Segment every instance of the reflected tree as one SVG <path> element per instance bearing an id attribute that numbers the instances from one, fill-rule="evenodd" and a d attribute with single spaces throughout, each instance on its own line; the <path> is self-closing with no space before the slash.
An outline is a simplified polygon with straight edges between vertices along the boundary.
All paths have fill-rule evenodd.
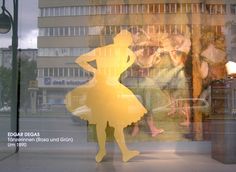
<path id="1" fill-rule="evenodd" d="M 8 106 L 9 106 L 11 101 L 10 98 L 11 79 L 11 69 L 1 66 L 0 69 L 0 107 L 5 105 Z"/>
<path id="2" fill-rule="evenodd" d="M 30 105 L 30 101 L 29 97 L 30 97 L 29 89 L 30 85 L 30 81 L 35 81 L 37 76 L 37 68 L 36 61 L 32 60 L 30 61 L 27 59 L 23 59 L 25 58 L 21 57 L 20 66 L 20 107 L 24 109 L 25 112 Z"/>

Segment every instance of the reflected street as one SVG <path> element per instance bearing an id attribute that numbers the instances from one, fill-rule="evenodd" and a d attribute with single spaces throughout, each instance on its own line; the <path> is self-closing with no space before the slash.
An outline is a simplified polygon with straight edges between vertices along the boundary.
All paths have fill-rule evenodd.
<path id="1" fill-rule="evenodd" d="M 86 124 L 82 126 L 75 122 L 69 117 L 34 117 L 30 116 L 32 117 L 26 117 L 20 118 L 20 132 L 34 133 L 38 133 L 40 134 L 40 138 L 46 138 L 50 139 L 55 138 L 59 138 L 62 140 L 59 142 L 40 142 L 42 141 L 36 142 L 37 141 L 28 142 L 26 147 L 21 147 L 21 149 L 31 150 L 40 149 L 74 149 L 79 146 L 83 145 L 88 146 L 87 139 L 87 129 Z M 1 131 L 5 131 L 0 133 L 0 137 L 1 147 L 6 147 L 8 136 L 7 135 L 10 130 L 9 126 L 10 120 L 10 118 L 6 116 L 0 116 Z M 66 142 L 66 138 L 72 138 L 73 140 L 74 141 Z M 29 137 L 32 138 L 37 138 L 35 137 Z"/>

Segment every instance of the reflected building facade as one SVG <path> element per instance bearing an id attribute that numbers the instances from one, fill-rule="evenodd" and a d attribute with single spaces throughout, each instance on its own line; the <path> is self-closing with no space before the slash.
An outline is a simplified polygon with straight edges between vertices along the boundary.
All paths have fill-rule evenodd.
<path id="1" fill-rule="evenodd" d="M 80 55 L 90 51 L 95 48 L 101 46 L 111 43 L 113 37 L 123 29 L 127 29 L 134 33 L 138 30 L 143 30 L 147 35 L 164 34 L 176 34 L 189 35 L 192 41 L 192 46 L 199 44 L 202 32 L 208 31 L 217 35 L 221 34 L 225 35 L 224 46 L 226 53 L 228 54 L 227 59 L 231 60 L 235 60 L 236 48 L 235 40 L 236 30 L 236 2 L 233 0 L 149 0 L 142 1 L 136 0 L 122 1 L 124 0 L 104 1 L 70 0 L 65 1 L 61 0 L 55 0 L 51 1 L 45 0 L 39 0 L 39 9 L 38 26 L 39 30 L 38 43 L 38 56 L 37 60 L 38 74 L 37 78 L 42 99 L 40 103 L 45 104 L 60 105 L 64 104 L 64 95 L 71 89 L 89 80 L 90 74 L 79 67 L 74 61 Z M 193 48 L 191 54 L 197 52 L 199 48 Z M 131 76 L 134 72 L 130 69 Z"/>

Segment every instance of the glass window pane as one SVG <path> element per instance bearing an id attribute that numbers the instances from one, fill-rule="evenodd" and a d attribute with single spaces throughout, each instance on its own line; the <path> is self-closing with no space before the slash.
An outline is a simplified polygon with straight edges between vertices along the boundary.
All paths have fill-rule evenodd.
<path id="1" fill-rule="evenodd" d="M 55 8 L 55 16 L 59 16 L 60 14 L 60 9 L 59 8 Z"/>
<path id="2" fill-rule="evenodd" d="M 48 68 L 44 68 L 44 76 L 47 77 L 49 76 L 49 69 Z"/>
<path id="3" fill-rule="evenodd" d="M 106 6 L 101 6 L 101 14 L 106 14 L 107 10 Z"/>
<path id="4" fill-rule="evenodd" d="M 70 11 L 70 7 L 65 7 L 65 16 L 70 16 L 71 15 Z"/>
<path id="5" fill-rule="evenodd" d="M 111 9 L 112 11 L 111 6 L 112 5 L 108 5 L 107 7 L 106 5 L 106 14 L 111 14 Z"/>
<path id="6" fill-rule="evenodd" d="M 54 76 L 57 77 L 59 76 L 59 69 L 58 68 L 54 68 Z"/>
<path id="7" fill-rule="evenodd" d="M 62 77 L 63 75 L 63 68 L 59 68 L 59 76 Z"/>
<path id="8" fill-rule="evenodd" d="M 39 68 L 41 69 L 38 69 L 38 77 L 41 78 L 43 77 L 43 69 Z"/>
<path id="9" fill-rule="evenodd" d="M 60 36 L 64 36 L 64 28 L 62 27 L 59 28 Z"/>
<path id="10" fill-rule="evenodd" d="M 60 16 L 65 16 L 65 7 L 60 7 Z"/>
<path id="11" fill-rule="evenodd" d="M 65 27 L 65 36 L 69 36 L 69 27 Z"/>
<path id="12" fill-rule="evenodd" d="M 89 8 L 90 7 L 86 6 L 84 8 L 84 15 L 89 15 Z"/>
<path id="13" fill-rule="evenodd" d="M 236 14 L 236 4 L 231 4 L 230 6 L 231 14 Z"/>
<path id="14" fill-rule="evenodd" d="M 165 6 L 163 5 L 165 4 L 160 4 L 160 13 L 164 13 Z"/>
<path id="15" fill-rule="evenodd" d="M 166 4 L 165 5 L 165 11 L 166 13 L 170 13 L 170 6 L 169 5 L 171 4 L 168 3 Z"/>
<path id="16" fill-rule="evenodd" d="M 79 9 L 80 12 L 80 15 L 85 15 L 85 7 L 79 7 L 80 11 Z"/>
<path id="17" fill-rule="evenodd" d="M 74 16 L 76 15 L 76 7 L 70 7 L 71 11 L 71 15 Z"/>
<path id="18" fill-rule="evenodd" d="M 142 9 L 143 13 L 147 13 L 148 11 L 148 5 L 147 4 L 143 4 L 142 7 Z"/>
<path id="19" fill-rule="evenodd" d="M 97 68 L 101 68 L 102 75 L 107 75 L 106 80 L 116 81 L 131 90 L 133 94 L 139 98 L 141 103 L 149 111 L 153 111 L 154 123 L 164 128 L 163 120 L 168 118 L 166 131 L 163 136 L 152 138 L 150 131 L 146 131 L 147 118 L 143 117 L 144 121 L 140 121 L 140 135 L 134 140 L 151 141 L 166 139 L 178 140 L 194 140 L 197 126 L 192 124 L 197 116 L 194 105 L 202 105 L 199 101 L 193 102 L 192 95 L 202 98 L 206 88 L 210 88 L 215 79 L 228 79 L 224 66 L 227 61 L 234 58 L 235 48 L 235 37 L 236 33 L 234 24 L 236 2 L 224 0 L 147 0 L 50 0 L 38 0 L 36 10 L 30 10 L 31 14 L 39 8 L 41 18 L 35 18 L 34 24 L 39 24 L 33 29 L 29 26 L 27 30 L 23 30 L 31 20 L 24 18 L 22 7 L 19 6 L 21 21 L 19 25 L 24 25 L 19 31 L 19 48 L 22 53 L 23 46 L 28 50 L 35 46 L 38 52 L 35 69 L 36 77 L 28 77 L 32 72 L 19 71 L 26 76 L 20 79 L 38 80 L 38 87 L 34 93 L 28 87 L 23 93 L 30 94 L 26 97 L 28 102 L 20 102 L 21 107 L 18 111 L 25 116 L 29 115 L 35 119 L 30 119 L 29 125 L 21 125 L 23 132 L 30 126 L 45 124 L 49 124 L 56 121 L 64 125 L 49 125 L 53 130 L 47 136 L 43 130 L 42 137 L 53 136 L 55 131 L 57 137 L 74 137 L 74 142 L 72 147 L 81 141 L 73 131 L 79 127 L 73 125 L 72 114 L 65 105 L 65 96 L 72 90 L 83 87 L 83 83 L 89 81 L 93 78 L 97 79 L 98 75 L 91 77 L 91 73 L 84 69 L 84 65 L 77 64 L 75 60 L 86 53 L 91 52 L 91 57 L 94 61 L 88 63 Z M 127 29 L 130 33 L 133 40 L 129 48 L 122 45 L 126 56 L 119 58 L 123 51 L 113 51 L 115 46 L 110 46 L 102 51 L 103 46 L 117 44 L 113 39 L 122 29 Z M 90 133 L 96 135 L 89 125 L 78 126 L 84 131 L 83 136 L 88 136 L 82 142 L 90 141 Z M 3 58 L 1 47 L 0 52 L 0 67 L 7 62 L 11 66 L 12 56 L 8 54 L 9 58 Z M 203 63 L 208 63 L 207 75 L 204 79 L 201 72 Z M 83 96 L 75 104 L 76 108 L 80 105 L 86 108 L 82 102 L 86 101 L 86 91 Z M 136 57 L 133 63 L 127 54 L 125 48 L 133 52 Z M 23 63 L 26 58 L 30 62 L 34 57 L 19 53 Z M 204 109 L 200 117 L 207 121 L 210 115 Z M 175 118 L 170 118 L 164 114 L 176 109 Z M 65 148 L 64 143 L 49 144 L 54 148 Z M 205 122 L 199 129 L 199 136 L 204 137 Z M 164 103 L 168 109 L 164 112 L 155 112 L 156 109 L 161 108 Z M 0 35 L 0 45 L 5 40 L 1 38 L 11 37 L 11 33 L 4 35 Z M 127 132 L 129 141 L 133 141 L 132 137 L 129 135 L 133 129 L 131 125 Z M 40 144 L 29 144 L 28 148 L 40 147 Z M 199 79 L 202 87 L 198 87 L 193 84 Z M 120 37 L 129 38 L 129 34 L 123 32 Z M 149 80 L 153 83 L 151 88 L 145 85 Z M 27 5 L 21 6 L 31 8 L 31 1 L 27 1 Z M 222 61 L 218 63 L 221 58 L 216 59 L 218 51 L 222 57 Z M 35 101 L 31 101 L 33 94 L 37 95 Z M 34 102 L 36 111 L 31 111 Z M 204 7 L 210 15 L 204 14 Z M 33 33 L 39 28 L 39 35 Z M 2 47 L 7 47 L 12 44 L 10 42 Z M 21 70 L 27 66 L 22 63 Z M 2 82 L 0 76 L 0 95 Z M 120 72 L 124 72 L 118 81 Z M 168 127 L 174 123 L 172 130 Z M 43 143 L 43 147 L 47 147 L 47 143 Z M 205 50 L 210 50 L 203 56 Z M 57 132 L 63 130 L 59 136 Z M 27 17 L 33 17 L 29 13 Z M 145 90 L 145 96 L 141 90 Z M 125 99 L 131 95 L 125 95 Z M 190 118 L 191 122 L 185 121 Z M 46 127 L 45 131 L 51 130 Z M 0 111 L 2 105 L 0 100 Z M 91 51 L 98 48 L 98 51 Z M 25 84 L 20 84 L 23 88 Z M 196 91 L 200 95 L 195 95 Z M 186 137 L 194 136 L 190 139 Z M 221 73 L 224 77 L 220 78 Z M 179 111 L 183 114 L 178 115 Z M 114 71 L 116 75 L 112 76 Z"/>
<path id="20" fill-rule="evenodd" d="M 116 14 L 116 6 L 115 5 L 111 5 L 111 14 Z"/>
<path id="21" fill-rule="evenodd" d="M 101 13 L 101 6 L 96 6 L 96 14 L 100 15 Z"/>
<path id="22" fill-rule="evenodd" d="M 68 69 L 69 68 L 64 68 L 64 77 L 68 77 L 69 74 Z"/>
<path id="23" fill-rule="evenodd" d="M 76 7 L 76 15 L 79 15 L 77 16 L 81 15 L 81 11 L 80 13 L 81 9 L 80 7 Z"/>
<path id="24" fill-rule="evenodd" d="M 49 28 L 49 35 L 47 36 L 53 36 L 53 28 Z"/>
<path id="25" fill-rule="evenodd" d="M 149 13 L 155 13 L 155 8 L 154 4 L 149 4 Z"/>
<path id="26" fill-rule="evenodd" d="M 83 69 L 80 68 L 79 70 L 80 72 L 80 77 L 84 77 L 84 73 Z"/>
<path id="27" fill-rule="evenodd" d="M 78 77 L 78 68 L 74 68 L 74 72 L 76 73 L 74 73 L 75 77 Z"/>
<path id="28" fill-rule="evenodd" d="M 116 5 L 116 14 L 121 14 L 121 6 L 120 5 Z"/>
<path id="29" fill-rule="evenodd" d="M 74 68 L 69 68 L 69 77 L 73 77 L 74 75 Z"/>
<path id="30" fill-rule="evenodd" d="M 89 7 L 90 13 L 90 15 L 96 15 L 96 7 L 95 6 L 91 6 Z"/>
<path id="31" fill-rule="evenodd" d="M 53 76 L 53 68 L 49 68 L 49 76 Z"/>
<path id="32" fill-rule="evenodd" d="M 182 13 L 186 13 L 187 12 L 187 8 L 186 5 L 188 4 L 181 4 Z"/>

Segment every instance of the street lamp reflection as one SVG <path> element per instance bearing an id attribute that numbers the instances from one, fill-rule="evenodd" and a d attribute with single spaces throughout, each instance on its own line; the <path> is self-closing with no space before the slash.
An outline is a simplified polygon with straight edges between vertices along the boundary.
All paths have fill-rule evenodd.
<path id="1" fill-rule="evenodd" d="M 2 7 L 2 13 L 0 15 L 0 33 L 3 34 L 8 33 L 10 31 L 11 27 L 12 19 L 10 13 L 6 10 L 5 5 L 5 0 L 3 0 L 3 3 L 1 9 Z"/>
<path id="2" fill-rule="evenodd" d="M 0 32 L 1 34 L 8 33 L 12 26 L 12 77 L 11 98 L 11 131 L 14 132 L 18 133 L 19 131 L 19 92 L 20 88 L 19 79 L 19 61 L 17 58 L 18 38 L 18 0 L 13 0 L 13 17 L 10 13 L 5 7 L 5 0 L 3 0 L 2 3 L 2 12 L 0 15 Z M 16 148 L 15 152 L 18 152 L 19 150 L 18 142 L 16 142 Z"/>

